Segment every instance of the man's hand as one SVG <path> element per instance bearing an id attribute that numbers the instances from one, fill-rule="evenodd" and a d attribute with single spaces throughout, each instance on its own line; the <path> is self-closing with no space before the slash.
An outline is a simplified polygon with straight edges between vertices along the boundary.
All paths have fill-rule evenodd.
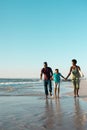
<path id="1" fill-rule="evenodd" d="M 42 76 L 40 76 L 40 80 L 42 80 Z"/>

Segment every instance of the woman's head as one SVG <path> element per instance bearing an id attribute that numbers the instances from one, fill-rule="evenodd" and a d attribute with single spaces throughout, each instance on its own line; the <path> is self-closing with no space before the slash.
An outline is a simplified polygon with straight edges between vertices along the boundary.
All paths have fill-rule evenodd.
<path id="1" fill-rule="evenodd" d="M 76 65 L 77 64 L 77 60 L 76 59 L 72 59 L 72 65 Z"/>

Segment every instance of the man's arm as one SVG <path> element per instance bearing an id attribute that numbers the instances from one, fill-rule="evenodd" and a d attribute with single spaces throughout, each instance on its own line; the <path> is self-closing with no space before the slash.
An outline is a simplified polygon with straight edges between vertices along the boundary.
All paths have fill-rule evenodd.
<path id="1" fill-rule="evenodd" d="M 51 76 L 53 76 L 53 72 L 51 68 L 50 67 L 51 72 Z"/>
<path id="2" fill-rule="evenodd" d="M 40 75 L 40 79 L 42 80 L 43 70 L 42 68 Z"/>

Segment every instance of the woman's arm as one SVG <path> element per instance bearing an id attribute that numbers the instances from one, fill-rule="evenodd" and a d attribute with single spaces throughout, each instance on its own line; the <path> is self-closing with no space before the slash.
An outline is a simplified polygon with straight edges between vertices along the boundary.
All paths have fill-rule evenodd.
<path id="1" fill-rule="evenodd" d="M 70 75 L 72 70 L 72 67 L 70 67 L 70 69 L 69 73 L 66 78 L 67 80 Z"/>

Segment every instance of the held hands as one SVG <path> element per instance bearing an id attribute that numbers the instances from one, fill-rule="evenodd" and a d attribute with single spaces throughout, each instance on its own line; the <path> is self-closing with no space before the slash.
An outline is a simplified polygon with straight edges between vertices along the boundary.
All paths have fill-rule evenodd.
<path id="1" fill-rule="evenodd" d="M 50 80 L 53 80 L 53 77 L 50 77 Z"/>
<path id="2" fill-rule="evenodd" d="M 67 78 L 64 79 L 67 80 Z"/>

